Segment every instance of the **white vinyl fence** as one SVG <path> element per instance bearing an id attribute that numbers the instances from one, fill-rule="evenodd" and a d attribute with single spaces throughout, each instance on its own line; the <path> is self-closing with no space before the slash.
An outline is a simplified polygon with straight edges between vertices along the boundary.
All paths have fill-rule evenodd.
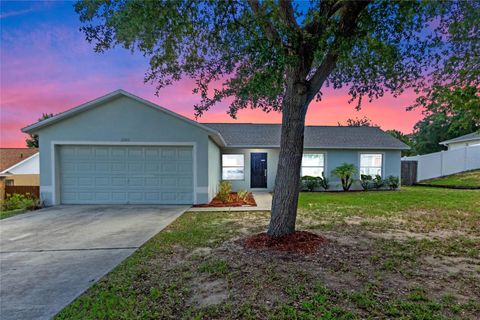
<path id="1" fill-rule="evenodd" d="M 438 152 L 419 156 L 403 157 L 402 160 L 414 161 L 418 161 L 417 172 L 417 181 L 419 181 L 439 177 L 469 170 L 480 169 L 480 145 L 473 146 L 469 146 L 451 150 Z"/>

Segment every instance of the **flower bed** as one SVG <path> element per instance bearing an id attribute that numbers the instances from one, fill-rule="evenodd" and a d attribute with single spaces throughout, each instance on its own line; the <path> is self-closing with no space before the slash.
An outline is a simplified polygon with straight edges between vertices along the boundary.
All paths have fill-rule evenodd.
<path id="1" fill-rule="evenodd" d="M 253 196 L 252 193 L 248 193 L 245 199 L 240 199 L 237 193 L 238 192 L 230 192 L 228 201 L 224 202 L 222 201 L 217 197 L 214 198 L 210 203 L 206 204 L 194 205 L 194 207 L 236 207 L 249 206 L 247 207 L 257 206 L 257 205 Z"/>

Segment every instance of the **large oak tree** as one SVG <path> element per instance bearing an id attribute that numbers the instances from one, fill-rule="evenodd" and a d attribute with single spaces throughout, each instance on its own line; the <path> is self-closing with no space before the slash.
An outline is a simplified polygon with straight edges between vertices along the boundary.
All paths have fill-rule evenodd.
<path id="1" fill-rule="evenodd" d="M 447 39 L 438 31 L 443 25 L 439 21 L 450 23 L 461 16 L 462 7 L 449 2 L 409 1 L 372 1 L 316 0 L 309 1 L 267 0 L 196 1 L 192 0 L 153 1 L 133 1 L 86 0 L 77 2 L 75 8 L 84 24 L 82 28 L 87 40 L 94 43 L 96 51 L 101 52 L 118 45 L 133 51 L 139 51 L 150 58 L 150 66 L 144 81 L 156 83 L 157 91 L 185 77 L 194 78 L 196 85 L 194 92 L 200 94 L 201 100 L 194 108 L 196 116 L 200 116 L 215 104 L 226 99 L 229 103 L 229 114 L 233 117 L 243 108 L 260 108 L 266 112 L 282 111 L 282 123 L 280 152 L 268 233 L 273 236 L 281 236 L 295 231 L 299 180 L 303 148 L 305 119 L 308 107 L 314 99 L 321 100 L 323 87 L 330 86 L 336 89 L 347 87 L 352 101 L 360 108 L 362 100 L 379 98 L 387 92 L 397 95 L 407 88 L 423 84 L 428 71 L 439 62 Z M 469 6 L 477 6 L 474 0 Z"/>

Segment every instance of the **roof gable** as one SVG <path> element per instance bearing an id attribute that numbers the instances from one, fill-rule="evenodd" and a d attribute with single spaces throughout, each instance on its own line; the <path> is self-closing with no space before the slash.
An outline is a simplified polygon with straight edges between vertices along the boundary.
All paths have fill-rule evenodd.
<path id="1" fill-rule="evenodd" d="M 53 117 L 37 122 L 22 129 L 22 132 L 29 133 L 33 133 L 43 128 L 57 123 L 64 120 L 75 116 L 76 115 L 100 106 L 108 102 L 123 96 L 132 99 L 158 111 L 165 113 L 187 123 L 203 130 L 210 134 L 219 145 L 225 145 L 224 140 L 218 132 L 211 128 L 176 113 L 144 99 L 122 90 L 118 90 L 101 97 L 65 111 L 56 115 Z"/>
<path id="2" fill-rule="evenodd" d="M 15 174 L 39 174 L 39 152 L 36 153 L 17 163 L 1 171 L 0 174 L 6 174 L 4 175 Z"/>
<path id="3" fill-rule="evenodd" d="M 21 162 L 30 157 L 36 153 L 38 153 L 38 149 L 32 148 L 0 148 L 0 173 L 7 169 Z"/>

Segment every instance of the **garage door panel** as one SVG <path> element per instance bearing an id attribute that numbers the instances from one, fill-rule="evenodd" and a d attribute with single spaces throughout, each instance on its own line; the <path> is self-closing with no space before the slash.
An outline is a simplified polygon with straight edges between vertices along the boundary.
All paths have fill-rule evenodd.
<path id="1" fill-rule="evenodd" d="M 61 202 L 67 204 L 88 204 L 118 204 L 123 203 L 142 204 L 193 204 L 193 156 L 191 147 L 154 147 L 132 146 L 127 147 L 117 146 L 60 146 L 60 190 Z"/>

